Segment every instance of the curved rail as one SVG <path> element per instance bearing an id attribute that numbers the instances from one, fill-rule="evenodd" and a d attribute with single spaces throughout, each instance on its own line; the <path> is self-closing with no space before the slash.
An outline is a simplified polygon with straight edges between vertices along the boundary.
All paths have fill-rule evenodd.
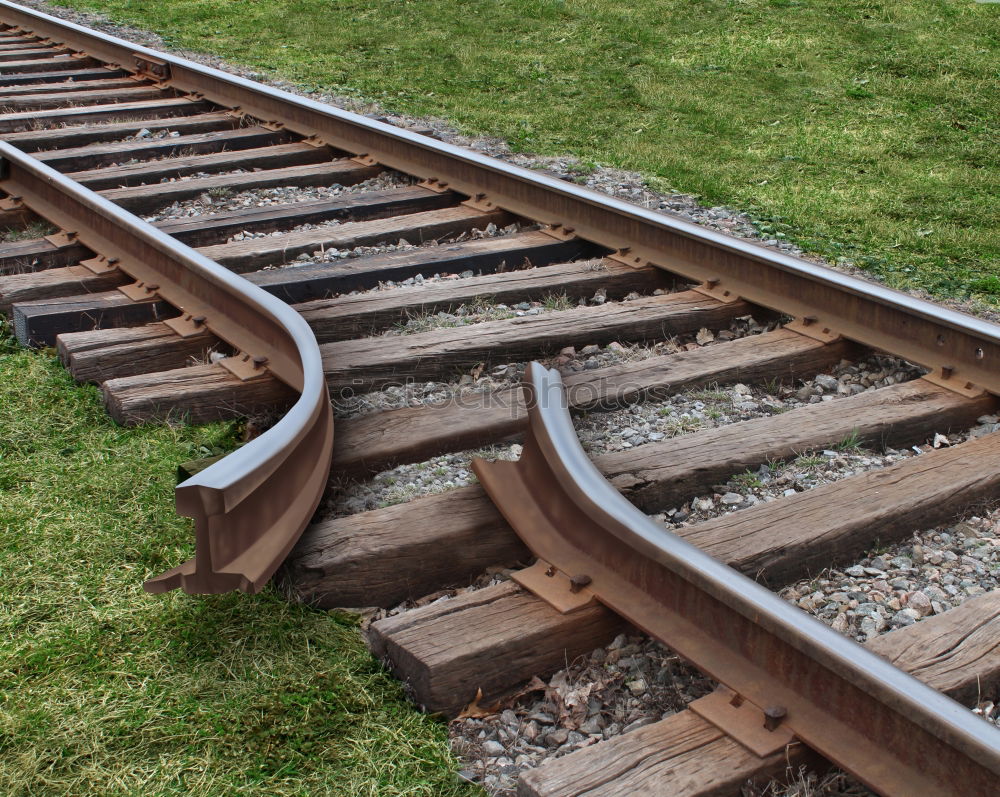
<path id="1" fill-rule="evenodd" d="M 576 438 L 559 373 L 532 362 L 523 387 L 531 425 L 519 462 L 474 461 L 473 467 L 482 484 L 519 536 L 541 560 L 541 588 L 522 581 L 552 604 L 582 605 L 590 595 L 665 643 L 760 710 L 771 728 L 754 728 L 765 735 L 779 729 L 792 732 L 780 741 L 797 738 L 883 793 L 906 795 L 989 794 L 994 790 L 1000 770 L 1000 732 L 954 702 L 663 528 L 626 500 L 591 463 Z"/>
<path id="2" fill-rule="evenodd" d="M 149 298 L 160 297 L 183 312 L 177 328 L 183 335 L 185 324 L 209 330 L 239 350 L 233 369 L 251 378 L 267 371 L 302 394 L 289 412 L 267 432 L 175 488 L 177 512 L 195 519 L 196 557 L 144 583 L 147 591 L 161 592 L 176 588 L 192 593 L 216 593 L 234 590 L 259 591 L 284 559 L 312 516 L 326 485 L 332 453 L 333 419 L 318 346 L 308 325 L 290 306 L 7 143 L 0 142 L 0 189 L 7 193 L 6 207 L 27 206 L 99 254 L 104 267 L 118 268 L 138 281 L 131 288 Z"/>

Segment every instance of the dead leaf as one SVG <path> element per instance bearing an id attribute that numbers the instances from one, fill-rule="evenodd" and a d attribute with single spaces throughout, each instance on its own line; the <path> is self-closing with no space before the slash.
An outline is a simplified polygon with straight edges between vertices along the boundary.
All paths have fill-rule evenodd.
<path id="1" fill-rule="evenodd" d="M 482 689 L 478 687 L 476 696 L 470 704 L 458 714 L 457 719 L 472 718 L 483 718 L 495 715 L 499 710 L 499 704 L 493 704 L 489 706 L 479 706 L 483 696 Z"/>
<path id="2" fill-rule="evenodd" d="M 547 688 L 546 684 L 536 675 L 532 677 L 531 681 L 519 690 L 508 696 L 504 702 L 508 706 L 512 705 L 525 696 L 534 692 L 540 691 L 544 692 Z"/>

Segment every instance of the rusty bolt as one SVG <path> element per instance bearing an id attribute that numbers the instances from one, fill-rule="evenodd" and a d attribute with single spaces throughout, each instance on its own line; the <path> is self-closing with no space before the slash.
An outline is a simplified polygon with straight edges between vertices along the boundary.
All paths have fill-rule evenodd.
<path id="1" fill-rule="evenodd" d="M 545 575 L 550 578 L 555 576 L 557 571 L 554 566 L 550 565 L 546 570 Z"/>
<path id="2" fill-rule="evenodd" d="M 267 356 L 253 356 L 253 362 L 254 366 L 258 368 L 262 367 L 267 364 L 268 360 Z"/>
<path id="3" fill-rule="evenodd" d="M 582 589 L 590 584 L 592 580 L 590 576 L 583 574 L 575 575 L 570 579 L 570 591 L 573 593 L 577 593 Z"/>
<path id="4" fill-rule="evenodd" d="M 784 706 L 772 706 L 764 709 L 764 728 L 768 731 L 772 731 L 776 730 L 786 716 L 787 712 Z"/>

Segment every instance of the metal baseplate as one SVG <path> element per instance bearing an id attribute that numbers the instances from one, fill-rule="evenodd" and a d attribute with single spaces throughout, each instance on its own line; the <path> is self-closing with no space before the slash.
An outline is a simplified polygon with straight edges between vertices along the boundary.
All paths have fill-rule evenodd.
<path id="1" fill-rule="evenodd" d="M 79 265 L 85 268 L 94 274 L 104 274 L 117 271 L 119 262 L 118 258 L 114 257 L 108 258 L 102 255 L 97 256 L 86 260 L 80 261 Z"/>
<path id="2" fill-rule="evenodd" d="M 141 280 L 134 283 L 122 286 L 118 286 L 117 290 L 134 301 L 139 302 L 148 301 L 155 298 L 160 287 L 158 283 L 147 283 Z"/>
<path id="3" fill-rule="evenodd" d="M 724 303 L 733 303 L 739 301 L 741 297 L 731 291 L 722 284 L 721 278 L 711 278 L 691 289 Z"/>
<path id="4" fill-rule="evenodd" d="M 162 322 L 180 336 L 184 338 L 202 334 L 207 330 L 207 318 L 203 315 L 194 315 L 186 312 L 184 315 L 166 320 Z"/>
<path id="5" fill-rule="evenodd" d="M 447 182 L 435 177 L 432 177 L 418 182 L 418 186 L 432 191 L 436 193 L 447 193 L 450 189 Z"/>
<path id="6" fill-rule="evenodd" d="M 68 246 L 78 242 L 78 233 L 75 231 L 60 230 L 55 233 L 48 235 L 42 237 L 54 246 L 60 248 Z"/>
<path id="7" fill-rule="evenodd" d="M 765 758 L 783 750 L 796 741 L 795 735 L 783 722 L 787 713 L 784 707 L 777 705 L 762 709 L 727 687 L 719 686 L 715 691 L 688 704 L 688 708 L 718 728 L 759 757 Z"/>
<path id="8" fill-rule="evenodd" d="M 807 316 L 796 319 L 784 325 L 785 329 L 796 332 L 824 343 L 831 343 L 839 340 L 842 336 L 821 322 L 814 316 Z"/>
<path id="9" fill-rule="evenodd" d="M 597 598 L 587 586 L 591 580 L 585 575 L 569 577 L 559 571 L 553 566 L 542 560 L 538 560 L 533 566 L 511 573 L 512 580 L 545 601 L 562 614 L 567 614 L 581 609 L 594 603 Z"/>
<path id="10" fill-rule="evenodd" d="M 925 375 L 924 380 L 969 398 L 974 398 L 984 395 L 986 391 L 981 387 L 957 375 L 954 368 L 947 366 L 942 366 Z"/>
<path id="11" fill-rule="evenodd" d="M 636 269 L 641 269 L 652 265 L 648 259 L 634 254 L 628 247 L 624 247 L 609 255 L 605 255 L 605 259 L 614 261 Z"/>
<path id="12" fill-rule="evenodd" d="M 245 353 L 239 353 L 235 355 L 219 360 L 218 364 L 230 372 L 242 381 L 246 381 L 263 376 L 267 373 L 266 366 L 269 358 L 263 357 L 258 357 Z"/>
<path id="13" fill-rule="evenodd" d="M 466 207 L 485 212 L 497 210 L 497 206 L 489 199 L 485 193 L 477 193 L 460 204 Z"/>
<path id="14" fill-rule="evenodd" d="M 557 222 L 547 226 L 543 226 L 540 231 L 558 240 L 569 240 L 575 238 L 576 234 L 574 228 Z"/>

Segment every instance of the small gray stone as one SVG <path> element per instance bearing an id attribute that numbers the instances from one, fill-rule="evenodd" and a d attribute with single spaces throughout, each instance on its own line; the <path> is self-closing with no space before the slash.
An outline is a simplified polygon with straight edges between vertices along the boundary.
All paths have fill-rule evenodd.
<path id="1" fill-rule="evenodd" d="M 926 616 L 932 613 L 932 602 L 930 598 L 921 591 L 915 591 L 906 594 L 906 604 L 907 608 L 913 609 L 921 616 Z"/>
<path id="2" fill-rule="evenodd" d="M 633 695 L 638 696 L 644 694 L 647 690 L 647 686 L 644 680 L 640 679 L 636 679 L 627 683 L 626 686 Z"/>
<path id="3" fill-rule="evenodd" d="M 869 638 L 876 636 L 886 625 L 886 620 L 879 615 L 872 616 L 868 615 L 861 620 L 860 627 L 861 632 Z"/>
<path id="4" fill-rule="evenodd" d="M 906 627 L 915 623 L 915 621 L 919 618 L 912 616 L 917 613 L 905 608 L 893 615 L 890 622 L 895 627 Z"/>
<path id="5" fill-rule="evenodd" d="M 545 737 L 546 744 L 550 746 L 555 747 L 563 744 L 567 741 L 569 734 L 568 728 L 558 728 L 548 733 Z"/>
<path id="6" fill-rule="evenodd" d="M 506 751 L 503 745 L 499 742 L 492 740 L 490 740 L 483 743 L 482 748 L 484 754 L 491 757 L 498 757 L 504 755 Z"/>
<path id="7" fill-rule="evenodd" d="M 834 619 L 831 624 L 832 628 L 840 633 L 847 633 L 849 626 L 849 620 L 846 613 L 839 613 Z"/>

